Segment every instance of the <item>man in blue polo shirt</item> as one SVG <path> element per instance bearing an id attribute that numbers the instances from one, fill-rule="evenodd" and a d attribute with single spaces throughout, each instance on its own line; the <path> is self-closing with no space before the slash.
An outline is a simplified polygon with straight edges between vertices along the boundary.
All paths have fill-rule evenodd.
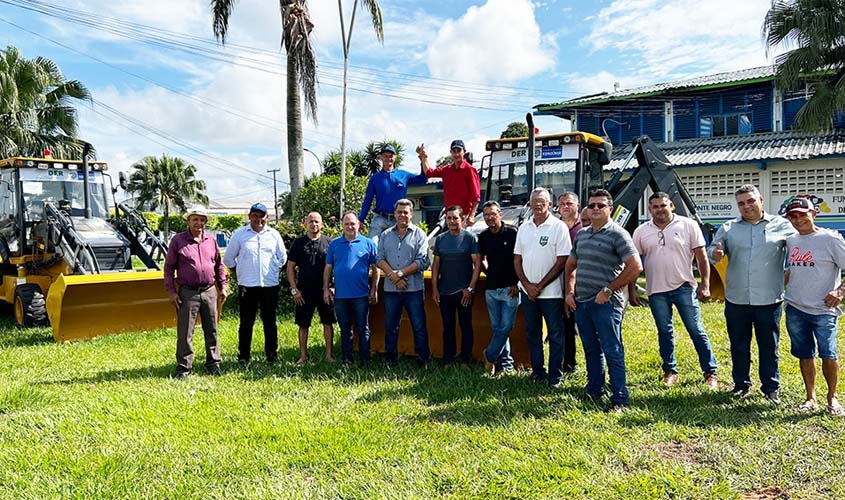
<path id="1" fill-rule="evenodd" d="M 354 322 L 358 337 L 359 359 L 362 367 L 366 367 L 370 359 L 370 332 L 368 324 L 369 305 L 377 303 L 377 294 L 379 275 L 375 268 L 377 253 L 377 249 L 373 241 L 358 234 L 359 221 L 354 212 L 348 212 L 342 217 L 343 235 L 330 242 L 326 256 L 326 264 L 323 276 L 323 299 L 328 304 L 334 300 L 336 317 L 338 321 L 342 343 L 342 361 L 347 364 L 352 364 L 352 326 Z M 334 289 L 329 285 L 334 275 Z"/>
<path id="2" fill-rule="evenodd" d="M 382 162 L 382 170 L 372 175 L 368 183 L 361 211 L 359 217 L 359 221 L 365 221 L 375 197 L 374 215 L 369 227 L 368 237 L 377 241 L 378 237 L 382 232 L 396 224 L 393 212 L 397 201 L 406 198 L 408 185 L 423 185 L 428 181 L 424 174 L 415 174 L 411 172 L 394 168 L 396 151 L 392 145 L 386 144 L 381 147 L 380 157 Z"/>

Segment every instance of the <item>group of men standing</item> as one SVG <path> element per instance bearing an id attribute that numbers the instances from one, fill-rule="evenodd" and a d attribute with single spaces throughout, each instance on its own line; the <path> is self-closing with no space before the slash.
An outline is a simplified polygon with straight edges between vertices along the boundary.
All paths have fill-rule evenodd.
<path id="1" fill-rule="evenodd" d="M 287 262 L 287 277 L 295 303 L 300 347 L 299 366 L 307 362 L 307 335 L 314 312 L 318 311 L 324 334 L 326 360 L 333 361 L 333 322 L 339 323 L 343 363 L 353 363 L 353 337 L 357 334 L 359 363 L 365 367 L 370 361 L 369 307 L 378 302 L 379 271 L 384 275 L 385 359 L 389 367 L 397 362 L 400 319 L 404 308 L 412 326 L 415 354 L 420 365 L 428 365 L 431 356 L 424 305 L 423 271 L 432 267 L 432 299 L 439 305 L 443 326 L 443 363 L 469 363 L 473 350 L 472 303 L 482 269 L 486 275 L 485 297 L 491 326 L 491 340 L 481 356 L 490 375 L 514 370 L 509 338 L 521 303 L 534 381 L 558 388 L 564 374 L 575 370 L 575 332 L 583 345 L 587 379 L 584 395 L 597 401 L 604 396 L 608 373 L 612 411 L 624 411 L 630 403 L 621 326 L 629 287 L 645 270 L 646 292 L 657 330 L 663 384 L 670 387 L 679 381 L 673 324 L 673 305 L 695 346 L 705 387 L 717 389 L 717 362 L 701 318 L 699 302 L 709 299 L 709 266 L 728 256 L 725 314 L 732 361 L 733 395 L 740 398 L 749 394 L 752 329 L 757 338 L 761 390 L 769 401 L 779 405 L 778 342 L 785 281 L 787 326 L 794 356 L 798 356 L 807 394 L 800 410 L 816 409 L 815 358 L 817 348 L 828 387 L 827 411 L 836 417 L 845 414 L 836 397 L 837 376 L 836 325 L 845 288 L 840 277 L 845 265 L 845 239 L 814 224 L 815 208 L 808 198 L 795 197 L 786 205 L 786 218 L 764 212 L 760 192 L 753 186 L 743 186 L 734 193 L 741 216 L 722 224 L 708 249 L 698 223 L 675 213 L 670 195 L 658 191 L 647 200 L 651 219 L 630 235 L 611 219 L 612 195 L 602 188 L 592 191 L 582 213 L 575 193 L 561 194 L 555 216 L 549 191 L 539 187 L 529 194 L 531 215 L 518 229 L 503 222 L 501 207 L 494 200 L 484 204 L 481 211 L 487 228 L 477 236 L 464 229 L 473 223 L 480 196 L 477 171 L 464 159 L 464 143 L 458 139 L 451 144 L 452 163 L 431 169 L 423 146 L 416 148 L 422 167 L 420 175 L 394 169 L 396 150 L 388 144 L 381 151 L 383 169 L 371 177 L 361 212 L 342 214 L 343 235 L 333 240 L 321 234 L 323 220 L 318 212 L 306 217 L 306 234 L 293 243 L 288 257 L 278 232 L 266 226 L 267 212 L 263 204 L 252 205 L 249 224 L 235 232 L 222 260 L 214 240 L 202 231 L 207 218 L 201 207 L 188 212 L 188 230 L 173 237 L 165 265 L 165 284 L 178 313 L 177 378 L 190 374 L 193 356 L 191 338 L 197 314 L 203 319 L 209 373 L 220 374 L 220 355 L 216 337 L 216 315 L 226 293 L 226 266 L 237 274 L 240 302 L 239 363 L 249 364 L 253 323 L 259 308 L 264 325 L 266 358 L 271 364 L 279 358 L 275 316 L 279 290 L 279 269 Z M 426 234 L 413 223 L 413 203 L 406 198 L 407 187 L 432 177 L 441 177 L 444 183 L 446 231 L 436 238 L 431 261 Z M 375 208 L 368 238 L 358 233 L 371 207 Z M 548 365 L 544 358 L 543 323 L 549 348 Z M 692 262 L 699 270 L 700 282 L 696 282 Z M 460 347 L 456 341 L 456 327 L 461 327 Z"/>

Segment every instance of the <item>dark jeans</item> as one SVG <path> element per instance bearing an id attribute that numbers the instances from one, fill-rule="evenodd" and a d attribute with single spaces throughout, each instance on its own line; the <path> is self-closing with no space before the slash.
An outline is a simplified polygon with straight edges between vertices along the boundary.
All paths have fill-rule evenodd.
<path id="1" fill-rule="evenodd" d="M 239 309 L 240 323 L 238 332 L 239 340 L 238 360 L 249 360 L 251 356 L 251 345 L 256 315 L 260 307 L 260 312 L 263 328 L 265 343 L 265 351 L 267 360 L 275 360 L 278 356 L 278 337 L 276 315 L 279 293 L 279 285 L 271 287 L 251 287 L 239 286 Z"/>
<path id="2" fill-rule="evenodd" d="M 621 334 L 621 326 L 623 309 L 612 302 L 597 304 L 593 299 L 583 302 L 578 302 L 575 315 L 585 354 L 585 362 L 587 373 L 586 393 L 594 399 L 598 399 L 604 394 L 605 374 L 605 360 L 609 373 L 611 392 L 611 403 L 628 405 L 629 395 L 626 382 L 627 376 L 624 351 Z"/>
<path id="3" fill-rule="evenodd" d="M 414 347 L 417 355 L 422 362 L 428 362 L 430 358 L 430 352 L 424 307 L 424 290 L 414 292 L 384 292 L 385 322 L 385 339 L 386 361 L 395 362 L 398 358 L 398 343 L 401 315 L 403 307 L 407 311 L 413 331 Z"/>
<path id="4" fill-rule="evenodd" d="M 521 293 L 521 302 L 526 322 L 526 332 L 532 368 L 532 374 L 535 379 L 541 379 L 546 378 L 547 374 L 544 367 L 543 320 L 546 322 L 549 345 L 549 357 L 548 380 L 551 385 L 559 383 L 562 376 L 562 364 L 564 356 L 564 342 L 563 299 L 557 298 L 530 300 L 525 293 Z"/>
<path id="5" fill-rule="evenodd" d="M 359 298 L 335 299 L 335 313 L 339 326 L 342 349 L 342 361 L 351 362 L 353 358 L 353 324 L 358 336 L 359 361 L 365 365 L 370 359 L 370 332 L 368 324 L 369 302 L 368 296 Z"/>
<path id="6" fill-rule="evenodd" d="M 193 335 L 196 324 L 197 314 L 201 319 L 205 342 L 206 359 L 205 361 L 206 367 L 210 369 L 221 364 L 221 357 L 218 339 L 217 322 L 217 301 L 218 293 L 216 287 L 212 286 L 202 291 L 184 287 L 180 287 L 178 293 L 181 303 L 177 313 L 177 327 L 176 372 L 181 373 L 191 373 L 194 355 L 193 350 Z"/>
<path id="7" fill-rule="evenodd" d="M 471 360 L 474 337 L 472 323 L 472 304 L 464 307 L 461 303 L 464 294 L 460 292 L 452 295 L 440 295 L 440 309 L 443 326 L 443 361 L 447 363 L 455 361 L 456 351 L 456 323 L 455 318 L 456 312 L 461 331 L 461 350 L 459 358 L 462 363 L 467 363 Z"/>
<path id="8" fill-rule="evenodd" d="M 779 329 L 782 310 L 782 302 L 768 305 L 740 305 L 726 302 L 725 307 L 726 324 L 731 345 L 732 371 L 735 388 L 749 388 L 751 384 L 750 375 L 752 326 L 755 334 L 759 353 L 759 373 L 762 393 L 769 394 L 779 389 L 779 354 L 778 350 L 780 333 Z"/>
<path id="9" fill-rule="evenodd" d="M 564 314 L 563 318 L 564 326 L 564 355 L 563 366 L 562 368 L 564 372 L 570 372 L 574 371 L 577 365 L 576 356 L 576 338 L 578 334 L 576 327 L 575 315 L 574 312 L 568 315 Z"/>
<path id="10" fill-rule="evenodd" d="M 700 312 L 699 302 L 696 297 L 696 291 L 690 284 L 686 283 L 680 287 L 671 291 L 655 293 L 649 296 L 649 305 L 657 328 L 659 349 L 662 360 L 662 368 L 664 372 L 678 374 L 675 353 L 675 342 L 673 320 L 673 305 L 677 308 L 680 317 L 692 341 L 698 355 L 700 367 L 705 377 L 709 375 L 716 375 L 717 365 L 710 341 L 705 331 Z"/>

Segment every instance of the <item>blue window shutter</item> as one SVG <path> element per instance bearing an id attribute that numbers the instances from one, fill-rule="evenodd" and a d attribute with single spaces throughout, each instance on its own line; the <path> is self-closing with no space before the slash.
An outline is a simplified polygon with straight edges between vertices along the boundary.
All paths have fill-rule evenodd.
<path id="1" fill-rule="evenodd" d="M 784 130 L 793 129 L 795 117 L 800 109 L 806 102 L 806 98 L 785 97 L 783 103 L 783 126 Z"/>
<path id="2" fill-rule="evenodd" d="M 752 117 L 753 132 L 769 132 L 773 130 L 773 90 L 771 85 L 747 91 L 747 99 Z"/>
<path id="3" fill-rule="evenodd" d="M 673 117 L 674 131 L 675 140 L 693 138 L 698 137 L 698 120 L 696 112 L 696 102 L 692 100 L 688 101 L 674 101 L 673 105 L 674 113 Z"/>

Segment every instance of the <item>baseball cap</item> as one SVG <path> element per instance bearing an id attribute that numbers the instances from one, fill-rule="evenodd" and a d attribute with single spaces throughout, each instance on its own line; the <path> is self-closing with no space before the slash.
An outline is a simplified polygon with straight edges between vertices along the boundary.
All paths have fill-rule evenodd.
<path id="1" fill-rule="evenodd" d="M 396 154 L 396 150 L 395 149 L 392 145 L 388 144 L 384 144 L 381 148 L 380 153 L 390 152 L 391 153 Z"/>
<path id="2" fill-rule="evenodd" d="M 460 148 L 465 151 L 465 146 L 463 141 L 459 139 L 453 140 L 450 146 L 450 150 L 456 148 Z"/>
<path id="3" fill-rule="evenodd" d="M 793 198 L 788 204 L 786 208 L 786 213 L 795 211 L 802 212 L 814 212 L 815 208 L 811 200 L 804 198 Z"/>
<path id="4" fill-rule="evenodd" d="M 265 205 L 259 202 L 252 205 L 250 209 L 250 213 L 254 211 L 258 211 L 262 212 L 266 214 L 267 213 L 267 209 Z"/>

